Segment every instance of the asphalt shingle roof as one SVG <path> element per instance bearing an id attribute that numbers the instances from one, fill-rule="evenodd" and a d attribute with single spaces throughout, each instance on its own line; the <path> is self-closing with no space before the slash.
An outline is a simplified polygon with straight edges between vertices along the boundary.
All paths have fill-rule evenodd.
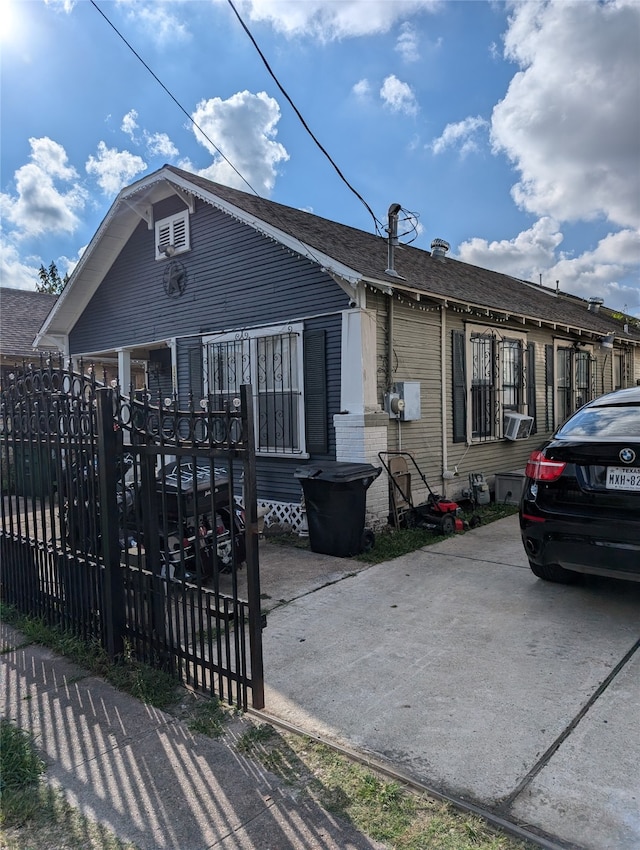
<path id="1" fill-rule="evenodd" d="M 401 245 L 395 251 L 395 269 L 402 279 L 386 274 L 388 259 L 388 243 L 386 238 L 370 233 L 216 183 L 172 166 L 165 168 L 207 192 L 216 195 L 247 213 L 299 240 L 358 272 L 364 277 L 388 283 L 392 287 L 409 289 L 425 295 L 495 310 L 500 312 L 600 334 L 613 332 L 632 341 L 640 341 L 640 330 L 632 325 L 626 333 L 624 318 L 615 318 L 604 308 L 599 313 L 589 312 L 586 300 L 564 294 L 493 271 L 468 264 L 449 257 L 441 259 L 422 249 Z"/>
<path id="2" fill-rule="evenodd" d="M 58 296 L 45 293 L 5 287 L 0 287 L 0 353 L 7 357 L 28 357 L 34 354 L 32 343 L 43 322 L 56 302 Z"/>

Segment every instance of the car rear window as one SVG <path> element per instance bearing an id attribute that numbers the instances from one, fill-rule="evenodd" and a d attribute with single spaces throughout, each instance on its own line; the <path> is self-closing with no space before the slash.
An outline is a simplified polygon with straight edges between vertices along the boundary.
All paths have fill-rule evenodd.
<path id="1" fill-rule="evenodd" d="M 576 412 L 558 431 L 557 437 L 597 437 L 605 439 L 610 438 L 627 438 L 640 439 L 640 405 L 626 405 L 624 406 L 598 407 L 587 407 Z"/>

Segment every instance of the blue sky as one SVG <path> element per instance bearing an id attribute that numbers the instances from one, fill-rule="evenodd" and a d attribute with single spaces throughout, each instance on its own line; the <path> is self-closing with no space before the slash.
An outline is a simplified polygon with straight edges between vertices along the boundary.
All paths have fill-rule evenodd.
<path id="1" fill-rule="evenodd" d="M 427 249 L 435 236 L 448 240 L 453 257 L 589 297 L 603 296 L 607 304 L 640 317 L 640 4 L 635 0 L 568 0 L 503 3 L 475 0 L 233 0 L 284 89 L 343 174 L 382 222 L 392 202 L 419 216 L 416 245 Z M 283 203 L 367 230 L 374 229 L 371 215 L 318 149 L 267 70 L 226 0 L 4 0 L 1 22 L 1 150 L 0 188 L 2 285 L 35 289 L 38 266 L 55 261 L 61 273 L 71 271 L 120 189 L 168 162 Z M 105 15 L 171 93 L 173 100 L 108 23 Z M 221 150 L 244 180 L 218 155 Z M 192 118 L 216 147 L 197 132 Z"/>

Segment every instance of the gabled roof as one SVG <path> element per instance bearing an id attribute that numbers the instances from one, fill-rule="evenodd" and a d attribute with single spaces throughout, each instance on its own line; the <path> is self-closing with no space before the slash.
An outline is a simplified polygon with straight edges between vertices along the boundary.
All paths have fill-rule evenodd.
<path id="1" fill-rule="evenodd" d="M 33 356 L 34 352 L 33 342 L 40 328 L 58 299 L 56 295 L 34 291 L 4 287 L 0 287 L 0 352 L 3 357 L 10 357 L 20 358 Z"/>
<path id="2" fill-rule="evenodd" d="M 529 321 L 579 335 L 598 336 L 614 332 L 617 338 L 640 345 L 640 329 L 630 327 L 607 311 L 590 312 L 586 301 L 499 273 L 464 263 L 449 257 L 439 258 L 422 249 L 400 245 L 395 250 L 395 275 L 387 273 L 388 257 L 388 239 L 213 182 L 173 166 L 168 165 L 122 190 L 81 259 L 41 334 L 50 338 L 68 333 L 141 218 L 153 228 L 152 205 L 174 193 L 181 195 L 187 204 L 194 195 L 327 269 L 334 277 L 354 286 L 361 282 L 386 292 L 396 291 L 416 300 L 424 300 L 522 323 Z"/>

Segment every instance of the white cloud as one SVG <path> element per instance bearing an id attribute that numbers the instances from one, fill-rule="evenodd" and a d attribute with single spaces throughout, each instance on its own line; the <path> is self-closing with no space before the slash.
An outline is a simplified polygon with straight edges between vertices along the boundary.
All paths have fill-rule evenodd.
<path id="1" fill-rule="evenodd" d="M 529 229 L 518 234 L 514 239 L 489 242 L 477 237 L 460 244 L 457 255 L 462 261 L 536 283 L 542 278 L 543 285 L 554 287 L 557 280 L 562 290 L 587 299 L 592 296 L 603 297 L 607 305 L 621 309 L 626 305 L 629 311 L 640 307 L 640 287 L 628 283 L 629 279 L 637 279 L 638 259 L 640 255 L 640 232 L 629 229 L 609 234 L 599 242 L 595 248 L 575 257 L 556 253 L 564 238 L 556 221 L 548 217 L 542 217 Z"/>
<path id="2" fill-rule="evenodd" d="M 352 88 L 353 93 L 358 97 L 364 99 L 368 97 L 371 91 L 371 87 L 369 82 L 365 77 L 356 83 Z"/>
<path id="3" fill-rule="evenodd" d="M 564 239 L 556 221 L 547 216 L 537 221 L 529 230 L 521 232 L 512 240 L 489 241 L 476 237 L 459 245 L 458 255 L 461 260 L 470 264 L 495 270 L 525 280 L 537 281 L 540 272 L 549 268 L 555 263 L 556 258 L 555 251 Z"/>
<path id="4" fill-rule="evenodd" d="M 152 134 L 144 128 L 141 136 L 136 133 L 139 129 L 138 118 L 138 112 L 134 109 L 132 109 L 123 117 L 120 129 L 131 138 L 131 140 L 139 146 L 143 141 L 146 146 L 147 155 L 150 157 L 161 156 L 167 159 L 173 159 L 177 158 L 179 154 L 179 150 L 167 134 L 158 132 Z"/>
<path id="5" fill-rule="evenodd" d="M 169 44 L 183 43 L 191 39 L 191 34 L 185 25 L 184 20 L 174 13 L 177 4 L 171 0 L 154 0 L 150 3 L 143 3 L 138 0 L 118 0 L 119 5 L 126 8 L 129 18 L 142 26 L 147 36 L 159 46 L 165 46 Z"/>
<path id="6" fill-rule="evenodd" d="M 640 316 L 640 287 L 637 282 L 638 262 L 640 255 L 640 232 L 629 229 L 624 229 L 606 236 L 600 240 L 594 250 L 586 252 L 575 258 L 563 256 L 544 275 L 552 281 L 560 281 L 560 288 L 587 299 L 592 296 L 603 297 L 607 306 L 614 306 Z M 635 284 L 629 284 L 628 279 L 635 277 Z"/>
<path id="7" fill-rule="evenodd" d="M 156 133 L 152 134 L 145 132 L 145 140 L 149 156 L 162 156 L 168 159 L 173 159 L 177 157 L 179 153 L 178 149 L 166 133 Z"/>
<path id="8" fill-rule="evenodd" d="M 434 154 L 439 154 L 452 147 L 458 147 L 462 156 L 478 149 L 478 145 L 475 137 L 480 131 L 489 126 L 488 122 L 479 116 L 467 118 L 460 122 L 447 124 L 441 136 L 433 140 L 430 146 Z"/>
<path id="9" fill-rule="evenodd" d="M 408 22 L 404 22 L 401 26 L 400 30 L 400 34 L 397 40 L 395 49 L 402 57 L 404 61 L 408 63 L 418 61 L 420 58 L 418 47 L 419 43 L 417 31 L 412 24 Z"/>
<path id="10" fill-rule="evenodd" d="M 122 119 L 121 130 L 133 140 L 135 137 L 135 132 L 138 128 L 137 120 L 138 114 L 135 109 L 131 109 Z"/>
<path id="11" fill-rule="evenodd" d="M 115 195 L 137 175 L 146 169 L 147 165 L 142 158 L 127 151 L 119 151 L 115 148 L 109 149 L 103 140 L 98 145 L 97 157 L 90 156 L 85 165 L 87 173 L 96 177 L 98 184 L 106 195 Z"/>
<path id="12" fill-rule="evenodd" d="M 78 175 L 75 169 L 69 165 L 66 152 L 62 146 L 47 137 L 29 139 L 31 147 L 31 162 L 19 168 L 14 174 L 16 195 L 0 194 L 0 202 L 3 218 L 15 227 L 14 239 L 46 233 L 73 233 L 79 224 L 77 213 L 83 209 L 86 202 L 86 192 L 77 180 Z M 72 184 L 65 190 L 60 188 L 57 183 Z"/>
<path id="13" fill-rule="evenodd" d="M 274 140 L 277 133 L 276 126 L 280 118 L 280 110 L 277 101 L 263 92 L 255 94 L 243 90 L 224 100 L 216 97 L 199 103 L 192 117 L 196 123 L 208 137 L 210 141 L 194 128 L 196 138 L 214 157 L 213 165 L 199 172 L 206 178 L 247 191 L 246 180 L 259 194 L 269 194 L 274 187 L 278 164 L 289 159 L 289 155 L 283 145 Z M 220 149 L 229 162 L 221 156 L 212 143 Z"/>
<path id="14" fill-rule="evenodd" d="M 436 9 L 440 4 L 438 0 L 364 0 L 305 0 L 241 0 L 237 3 L 240 13 L 255 22 L 268 22 L 277 31 L 289 36 L 310 36 L 323 41 L 385 33 L 396 23 L 410 16 Z"/>
<path id="15" fill-rule="evenodd" d="M 519 206 L 538 215 L 550 215 L 560 220 L 575 221 L 603 217 L 623 227 L 637 227 L 640 220 L 640 75 L 638 71 L 638 33 L 640 26 L 640 3 L 612 0 L 600 3 L 542 2 L 513 3 L 505 43 L 505 55 L 521 67 L 513 78 L 504 99 L 495 106 L 492 121 L 492 139 L 495 152 L 505 152 L 521 176 L 511 193 Z"/>
<path id="16" fill-rule="evenodd" d="M 76 4 L 76 0 L 44 0 L 45 5 L 51 6 L 54 10 L 66 13 L 70 13 L 73 9 Z"/>
<path id="17" fill-rule="evenodd" d="M 4 287 L 35 290 L 36 285 L 39 281 L 38 270 L 43 263 L 40 258 L 28 257 L 23 258 L 15 246 L 3 239 L 0 243 L 0 278 Z"/>
<path id="18" fill-rule="evenodd" d="M 395 112 L 402 112 L 408 115 L 416 115 L 418 111 L 418 105 L 413 92 L 409 84 L 401 81 L 394 75 L 389 75 L 384 81 L 379 93 L 385 105 Z"/>

